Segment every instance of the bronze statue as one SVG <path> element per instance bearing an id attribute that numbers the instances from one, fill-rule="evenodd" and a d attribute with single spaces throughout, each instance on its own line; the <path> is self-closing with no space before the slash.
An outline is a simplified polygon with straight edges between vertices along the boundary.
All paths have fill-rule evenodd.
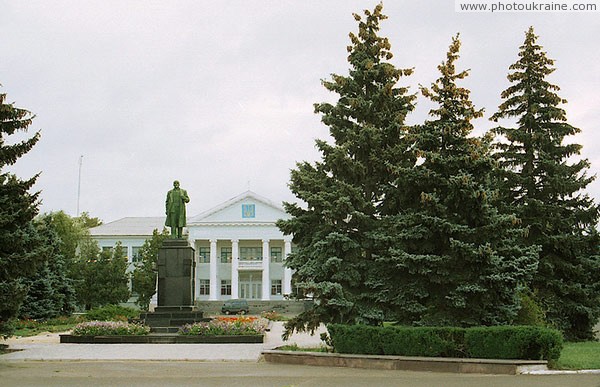
<path id="1" fill-rule="evenodd" d="M 166 202 L 166 216 L 167 214 L 165 225 L 171 228 L 171 238 L 182 238 L 182 231 L 186 224 L 186 210 L 185 205 L 190 200 L 186 191 L 180 188 L 180 184 L 177 180 L 173 182 L 174 188 L 167 193 Z"/>

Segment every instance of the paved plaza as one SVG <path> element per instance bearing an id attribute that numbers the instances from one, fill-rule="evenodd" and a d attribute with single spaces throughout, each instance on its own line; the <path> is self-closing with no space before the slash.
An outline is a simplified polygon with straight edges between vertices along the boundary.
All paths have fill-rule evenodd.
<path id="1" fill-rule="evenodd" d="M 79 386 L 83 385 L 104 386 L 270 386 L 490 386 L 555 386 L 600 387 L 600 374 L 589 373 L 573 374 L 553 374 L 508 376 L 377 370 L 272 364 L 260 360 L 262 350 L 275 348 L 285 343 L 281 339 L 282 323 L 274 323 L 263 344 L 59 344 L 58 334 L 48 334 L 35 337 L 8 340 L 9 347 L 20 350 L 0 356 L 0 386 Z M 319 346 L 321 342 L 318 331 L 314 336 L 303 334 L 293 335 L 287 344 L 295 343 L 299 346 Z"/>

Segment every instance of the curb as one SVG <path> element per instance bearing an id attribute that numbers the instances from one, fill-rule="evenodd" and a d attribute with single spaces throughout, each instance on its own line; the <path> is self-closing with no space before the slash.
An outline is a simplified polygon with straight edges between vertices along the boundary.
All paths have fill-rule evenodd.
<path id="1" fill-rule="evenodd" d="M 146 335 L 131 336 L 123 335 L 83 336 L 77 336 L 66 334 L 60 335 L 60 343 L 79 344 L 256 344 L 264 342 L 264 335 L 236 335 L 226 336 L 222 335 L 218 336 L 187 335 L 169 334 L 152 334 Z"/>
<path id="2" fill-rule="evenodd" d="M 462 358 L 439 358 L 369 355 L 362 355 L 327 353 L 267 350 L 261 353 L 266 362 L 284 364 L 311 365 L 316 366 L 339 367 L 390 370 L 439 372 L 514 375 L 521 374 L 531 374 L 535 372 L 548 372 L 547 361 L 523 360 L 470 359 Z"/>

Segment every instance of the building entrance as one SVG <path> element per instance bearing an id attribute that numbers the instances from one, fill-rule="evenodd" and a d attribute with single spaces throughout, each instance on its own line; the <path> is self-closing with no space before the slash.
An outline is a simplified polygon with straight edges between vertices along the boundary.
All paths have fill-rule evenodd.
<path id="1" fill-rule="evenodd" d="M 262 299 L 262 273 L 258 271 L 256 272 L 239 272 L 239 298 L 244 299 Z"/>

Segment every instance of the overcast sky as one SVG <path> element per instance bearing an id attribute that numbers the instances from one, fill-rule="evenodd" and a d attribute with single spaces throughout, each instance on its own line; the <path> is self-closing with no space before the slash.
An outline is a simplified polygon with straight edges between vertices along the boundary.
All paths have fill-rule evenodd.
<path id="1" fill-rule="evenodd" d="M 75 216 L 77 205 L 79 159 L 82 154 L 80 209 L 107 222 L 127 216 L 162 216 L 165 196 L 176 178 L 189 193 L 188 216 L 196 215 L 249 189 L 278 203 L 296 200 L 288 189 L 289 173 L 297 161 L 319 159 L 313 140 L 328 137 L 328 130 L 313 111 L 313 102 L 334 101 L 335 96 L 327 92 L 320 83 L 332 73 L 347 75 L 348 33 L 358 31 L 351 13 L 373 8 L 380 1 L 322 0 L 157 1 L 103 0 L 98 1 L 0 0 L 0 93 L 7 93 L 7 100 L 36 114 L 30 133 L 41 129 L 42 137 L 38 145 L 10 169 L 24 179 L 42 171 L 35 189 L 42 191 L 42 212 L 61 210 Z M 559 94 L 570 102 L 564 106 L 570 123 L 583 131 L 574 141 L 584 145 L 583 154 L 592 164 L 592 175 L 600 168 L 597 146 L 600 142 L 600 54 L 598 13 L 455 13 L 454 1 L 388 0 L 383 7 L 389 19 L 383 22 L 381 34 L 391 40 L 394 66 L 416 69 L 414 75 L 400 81 L 416 93 L 419 84 L 428 85 L 438 77 L 436 66 L 443 60 L 452 36 L 459 32 L 462 42 L 459 69 L 471 68 L 471 75 L 462 85 L 471 89 L 475 106 L 485 108 L 485 118 L 473 122 L 481 132 L 493 126 L 488 120 L 500 104 L 500 92 L 508 87 L 508 66 L 515 62 L 527 28 L 533 24 L 540 43 L 558 68 L 548 79 L 562 88 Z M 430 107 L 420 96 L 417 110 L 409 117 L 410 122 L 423 122 Z M 600 182 L 593 182 L 587 191 L 600 200 Z"/>

